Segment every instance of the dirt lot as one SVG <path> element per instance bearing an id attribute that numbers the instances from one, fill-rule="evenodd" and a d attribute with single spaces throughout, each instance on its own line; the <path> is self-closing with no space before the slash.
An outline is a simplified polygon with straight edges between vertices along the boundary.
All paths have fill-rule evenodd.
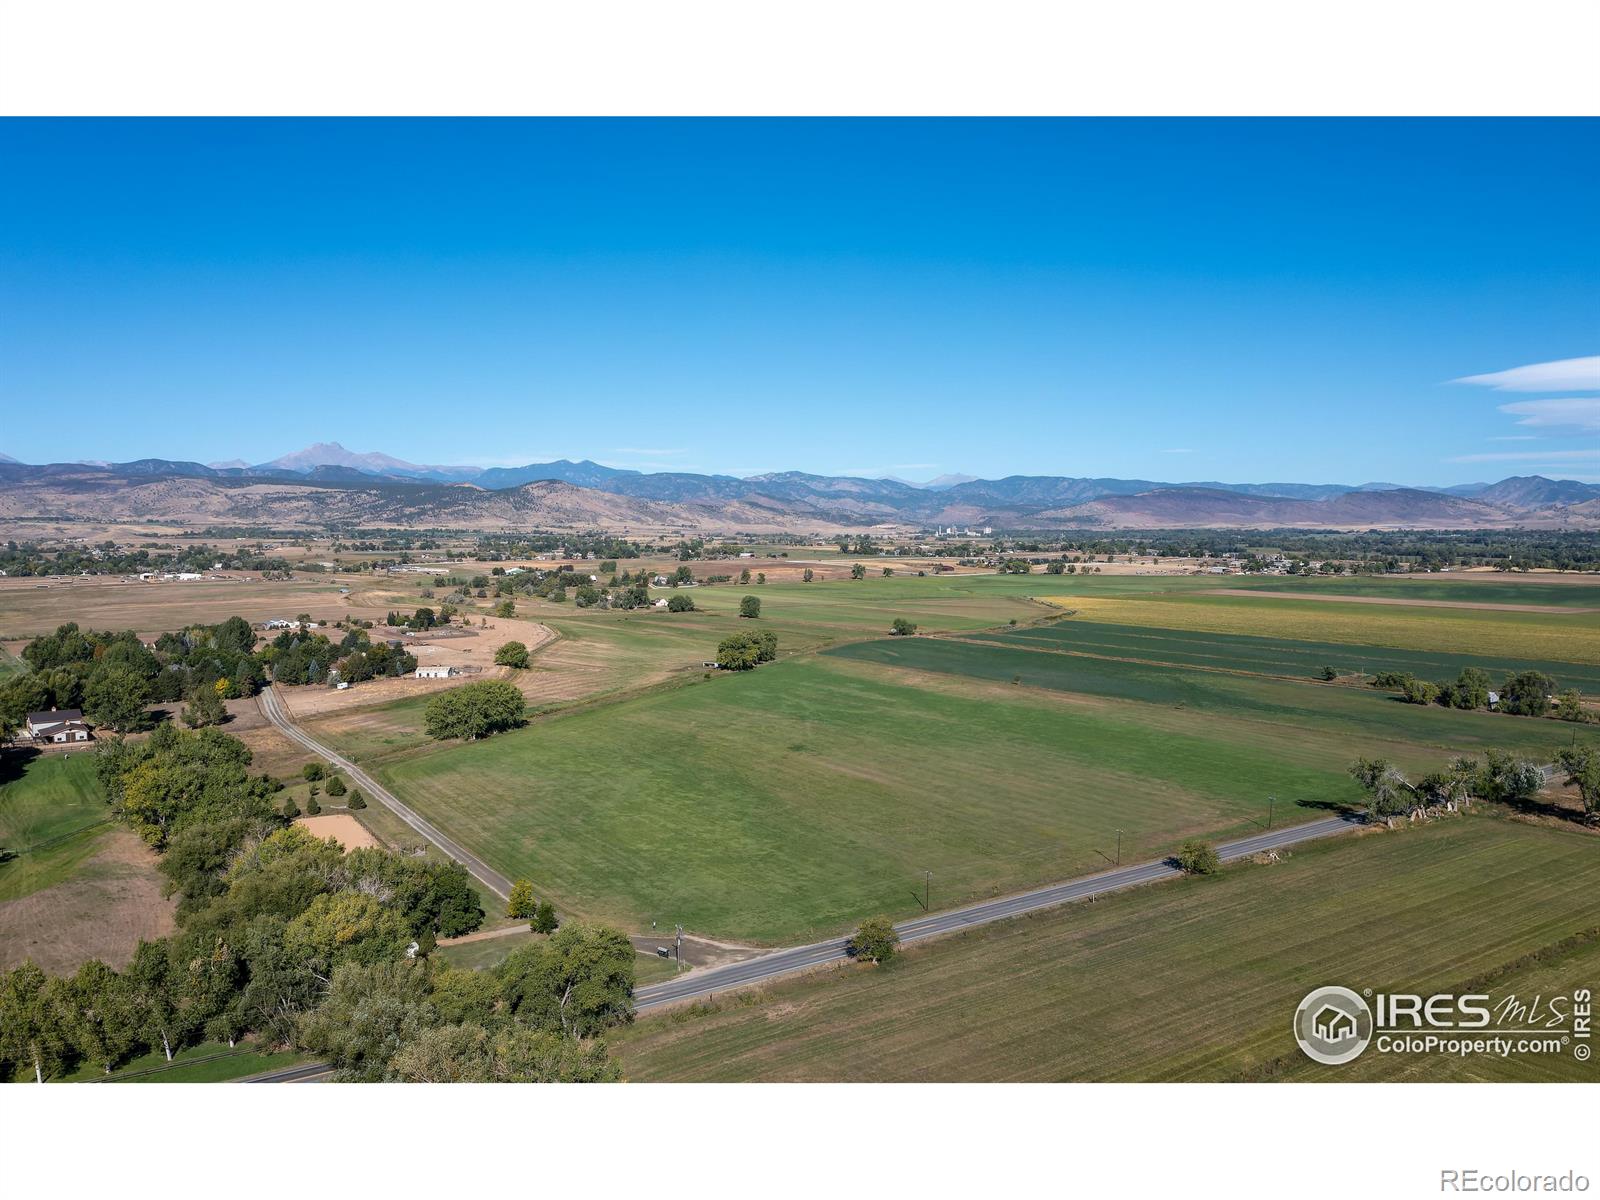
<path id="1" fill-rule="evenodd" d="M 286 780 L 298 777 L 304 764 L 316 758 L 296 743 L 292 742 L 267 721 L 254 697 L 225 702 L 231 718 L 221 728 L 226 733 L 241 740 L 252 752 L 251 773 L 266 773 Z"/>
<path id="2" fill-rule="evenodd" d="M 500 646 L 509 641 L 522 641 L 531 651 L 556 639 L 556 634 L 549 627 L 534 621 L 489 617 L 486 625 L 461 630 L 469 636 L 452 636 L 446 632 L 404 637 L 382 627 L 370 631 L 375 641 L 393 637 L 402 640 L 421 666 L 441 665 L 468 669 L 468 675 L 443 678 L 419 679 L 411 676 L 364 681 L 344 690 L 322 687 L 281 687 L 280 694 L 295 719 L 344 712 L 453 688 L 471 680 L 516 677 L 515 681 L 526 690 L 533 685 L 529 673 L 494 666 L 493 657 Z"/>
<path id="3" fill-rule="evenodd" d="M 346 851 L 361 848 L 377 847 L 381 845 L 378 839 L 353 816 L 346 814 L 325 814 L 315 816 L 303 816 L 296 819 L 295 824 L 302 826 L 314 836 L 320 839 L 331 837 L 336 838 Z"/>
<path id="4" fill-rule="evenodd" d="M 161 878 L 155 869 L 156 855 L 129 830 L 118 826 L 108 831 L 99 849 L 73 880 L 0 905 L 0 970 L 8 970 L 31 958 L 46 973 L 67 974 L 86 961 L 97 958 L 118 969 L 130 962 L 138 941 L 165 936 L 173 931 L 175 903 L 161 895 Z"/>

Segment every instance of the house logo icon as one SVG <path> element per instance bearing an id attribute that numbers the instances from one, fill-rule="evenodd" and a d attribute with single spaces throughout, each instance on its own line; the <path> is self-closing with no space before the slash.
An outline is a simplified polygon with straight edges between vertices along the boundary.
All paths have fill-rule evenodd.
<path id="1" fill-rule="evenodd" d="M 1373 1034 L 1373 1017 L 1366 1000 L 1354 991 L 1340 986 L 1327 986 L 1315 989 L 1302 1000 L 1295 1013 L 1293 1027 L 1297 1042 L 1308 1057 L 1325 1065 L 1340 1065 L 1352 1061 L 1364 1051 Z"/>
<path id="2" fill-rule="evenodd" d="M 1330 1043 L 1340 1043 L 1356 1037 L 1356 1020 L 1351 1014 L 1331 1004 L 1325 1004 L 1312 1019 L 1312 1027 L 1317 1036 Z"/>

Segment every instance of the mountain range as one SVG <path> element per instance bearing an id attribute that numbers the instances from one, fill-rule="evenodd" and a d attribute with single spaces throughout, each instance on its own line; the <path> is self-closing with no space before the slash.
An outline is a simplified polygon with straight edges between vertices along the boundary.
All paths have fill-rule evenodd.
<path id="1" fill-rule="evenodd" d="M 952 474 L 919 484 L 900 479 L 818 475 L 793 471 L 748 476 L 638 471 L 567 459 L 515 467 L 421 466 L 381 453 L 354 453 L 335 443 L 320 443 L 254 466 L 239 459 L 209 464 L 163 459 L 26 466 L 0 453 L 0 517 L 57 516 L 64 520 L 138 520 L 470 528 L 602 528 L 819 532 L 868 526 L 1117 529 L 1194 528 L 1600 528 L 1600 485 L 1533 476 L 1425 489 L 1381 482 L 1359 484 L 1170 482 L 1142 479 L 1017 475 L 991 480 Z"/>

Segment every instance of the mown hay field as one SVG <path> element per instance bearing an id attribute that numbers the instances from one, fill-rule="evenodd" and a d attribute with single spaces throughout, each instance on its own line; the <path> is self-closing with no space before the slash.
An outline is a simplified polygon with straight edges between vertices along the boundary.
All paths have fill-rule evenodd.
<path id="1" fill-rule="evenodd" d="M 846 966 L 772 986 L 763 992 L 719 997 L 713 1011 L 691 1010 L 644 1018 L 610 1039 L 630 1078 L 640 1080 L 1050 1081 L 1055 1080 L 1228 1080 L 1237 1078 L 1500 1080 L 1597 1080 L 1600 1072 L 1571 1056 L 1501 1059 L 1366 1055 L 1346 1067 L 1321 1067 L 1300 1055 L 1290 1031 L 1293 1009 L 1310 988 L 1336 982 L 1358 990 L 1453 991 L 1494 972 L 1494 994 L 1543 995 L 1592 984 L 1600 958 L 1600 859 L 1593 834 L 1531 825 L 1479 814 L 1398 831 L 1345 837 L 1303 847 L 1276 864 L 1237 864 L 1210 878 L 1177 880 L 911 947 L 886 967 Z"/>
<path id="2" fill-rule="evenodd" d="M 1085 595 L 1052 599 L 1061 606 L 1076 610 L 1077 618 L 1114 624 L 1395 647 L 1407 650 L 1551 660 L 1600 665 L 1600 614 L 1561 612 L 1535 613 L 1365 605 L 1294 599 L 1223 595 L 1154 593 L 1145 595 Z"/>

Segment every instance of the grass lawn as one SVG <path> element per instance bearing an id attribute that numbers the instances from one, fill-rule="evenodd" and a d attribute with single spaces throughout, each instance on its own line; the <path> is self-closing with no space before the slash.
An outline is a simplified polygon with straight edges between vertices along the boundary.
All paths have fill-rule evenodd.
<path id="1" fill-rule="evenodd" d="M 441 946 L 436 953 L 451 965 L 460 969 L 476 970 L 493 969 L 514 951 L 543 940 L 542 936 L 523 928 L 516 933 Z M 635 961 L 636 985 L 641 986 L 673 977 L 677 973 L 672 962 L 651 954 L 638 953 Z"/>
<path id="2" fill-rule="evenodd" d="M 43 754 L 28 751 L 0 752 L 0 846 L 12 856 L 0 864 L 0 902 L 14 900 L 63 882 L 94 852 L 101 837 L 110 827 L 110 814 L 99 787 L 91 753 Z"/>
<path id="3" fill-rule="evenodd" d="M 244 1043 L 230 1049 L 225 1042 L 206 1042 L 178 1050 L 169 1064 L 160 1050 L 142 1055 L 124 1064 L 109 1076 L 93 1065 L 84 1065 L 62 1081 L 69 1082 L 140 1083 L 205 1083 L 230 1081 L 286 1066 L 307 1059 L 303 1053 L 296 1051 L 267 1052 Z"/>
<path id="4" fill-rule="evenodd" d="M 0 646 L 0 680 L 3 680 L 14 674 L 20 674 L 28 669 L 27 664 L 4 648 Z"/>
<path id="5" fill-rule="evenodd" d="M 1347 1068 L 1320 1067 L 1301 1056 L 1289 1030 L 1294 1007 L 1311 987 L 1336 982 L 1360 990 L 1450 991 L 1471 985 L 1499 996 L 1592 987 L 1600 952 L 1600 842 L 1593 833 L 1532 825 L 1482 811 L 1422 827 L 1333 840 L 1301 848 L 1276 865 L 1233 865 L 1214 877 L 1164 883 L 913 947 L 885 968 L 842 967 L 700 1008 L 646 1018 L 608 1038 L 632 1080 L 1225 1080 L 1241 1078 L 1597 1080 L 1597 1067 L 1570 1057 L 1496 1061 L 1380 1056 L 1372 1049 Z M 1528 956 L 1586 932 L 1588 940 L 1531 966 L 1518 965 Z"/>

